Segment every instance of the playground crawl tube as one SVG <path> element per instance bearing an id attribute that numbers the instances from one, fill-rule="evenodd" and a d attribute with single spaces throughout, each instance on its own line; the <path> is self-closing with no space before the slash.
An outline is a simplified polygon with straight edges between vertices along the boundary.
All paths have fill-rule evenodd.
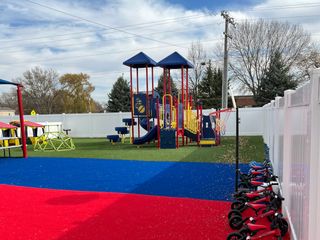
<path id="1" fill-rule="evenodd" d="M 157 126 L 154 126 L 154 127 L 150 129 L 150 131 L 143 136 L 138 138 L 134 138 L 133 144 L 140 145 L 148 142 L 153 140 L 157 138 Z"/>

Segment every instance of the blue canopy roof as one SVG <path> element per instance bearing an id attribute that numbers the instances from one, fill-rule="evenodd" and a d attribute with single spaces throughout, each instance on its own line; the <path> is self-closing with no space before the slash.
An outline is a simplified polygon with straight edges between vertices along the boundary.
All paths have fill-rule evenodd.
<path id="1" fill-rule="evenodd" d="M 144 53 L 142 52 L 139 53 L 127 60 L 122 63 L 127 66 L 136 68 L 140 68 L 148 66 L 156 66 L 157 64 L 156 62 Z"/>
<path id="2" fill-rule="evenodd" d="M 16 85 L 20 85 L 18 83 L 14 83 L 6 80 L 0 79 L 0 84 L 5 84 Z"/>
<path id="3" fill-rule="evenodd" d="M 156 65 L 159 66 L 163 68 L 173 69 L 177 69 L 182 67 L 183 66 L 185 68 L 193 68 L 193 64 L 183 57 L 177 52 L 175 52 L 173 53 L 162 60 Z"/>

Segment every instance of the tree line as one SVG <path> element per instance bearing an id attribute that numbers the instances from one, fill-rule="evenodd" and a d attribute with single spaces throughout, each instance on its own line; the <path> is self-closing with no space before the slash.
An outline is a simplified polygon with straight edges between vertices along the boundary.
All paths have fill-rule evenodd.
<path id="1" fill-rule="evenodd" d="M 22 76 L 13 81 L 23 85 L 22 92 L 24 107 L 24 113 L 29 114 L 33 110 L 40 114 L 69 113 L 73 113 L 94 112 L 101 111 L 102 108 L 100 104 L 93 100 L 91 94 L 94 90 L 94 86 L 89 81 L 89 75 L 82 73 L 77 74 L 69 73 L 59 76 L 56 70 L 50 69 L 43 69 L 39 67 L 36 67 L 24 72 Z M 17 109 L 17 98 L 16 91 L 12 90 L 11 92 L 1 94 L 0 104 L 13 109 Z"/>

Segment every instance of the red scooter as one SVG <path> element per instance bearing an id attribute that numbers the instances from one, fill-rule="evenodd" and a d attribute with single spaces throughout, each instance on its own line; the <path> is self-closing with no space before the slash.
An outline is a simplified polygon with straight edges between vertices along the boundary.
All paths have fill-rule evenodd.
<path id="1" fill-rule="evenodd" d="M 246 224 L 237 232 L 230 233 L 227 238 L 227 240 L 249 240 L 268 239 L 272 239 L 282 240 L 282 237 L 287 233 L 288 229 L 288 224 L 286 220 L 282 217 L 282 214 L 278 213 L 276 213 L 273 221 L 271 224 L 271 230 L 267 230 L 269 229 L 267 226 L 263 225 L 254 224 L 250 223 Z"/>

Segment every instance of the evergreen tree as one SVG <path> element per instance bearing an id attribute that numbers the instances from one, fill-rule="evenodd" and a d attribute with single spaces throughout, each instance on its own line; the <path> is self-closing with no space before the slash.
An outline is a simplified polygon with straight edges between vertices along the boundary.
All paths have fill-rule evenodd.
<path id="1" fill-rule="evenodd" d="M 163 84 L 164 86 L 163 78 L 163 74 L 161 74 L 158 81 L 158 85 L 155 89 L 160 95 L 161 99 L 163 96 L 163 91 L 164 89 Z M 170 79 L 172 95 L 176 97 L 178 96 L 178 90 L 175 83 L 174 82 L 171 76 L 170 75 Z M 167 95 L 168 93 L 168 87 L 167 89 Z M 168 82 L 168 77 L 166 78 L 167 80 Z"/>
<path id="2" fill-rule="evenodd" d="M 121 76 L 117 80 L 114 84 L 112 89 L 110 93 L 108 95 L 109 98 L 107 106 L 107 111 L 112 112 L 118 112 L 120 111 L 125 112 L 129 112 L 130 110 L 130 89 L 129 82 L 126 80 Z"/>
<path id="3" fill-rule="evenodd" d="M 272 100 L 277 96 L 283 96 L 285 90 L 290 89 L 295 89 L 298 85 L 296 81 L 294 81 L 292 77 L 289 73 L 289 67 L 286 67 L 284 63 L 280 52 L 276 51 L 273 55 L 270 62 L 269 67 L 266 72 L 264 76 L 261 80 L 260 86 L 258 90 L 258 93 L 255 99 L 258 106 L 262 106 L 267 103 L 268 103 Z"/>
<path id="4" fill-rule="evenodd" d="M 222 73 L 221 69 L 217 68 L 213 68 L 211 61 L 207 64 L 204 74 L 204 75 L 199 84 L 199 96 L 202 102 L 203 108 L 214 108 L 216 109 L 221 108 L 222 85 Z"/>

